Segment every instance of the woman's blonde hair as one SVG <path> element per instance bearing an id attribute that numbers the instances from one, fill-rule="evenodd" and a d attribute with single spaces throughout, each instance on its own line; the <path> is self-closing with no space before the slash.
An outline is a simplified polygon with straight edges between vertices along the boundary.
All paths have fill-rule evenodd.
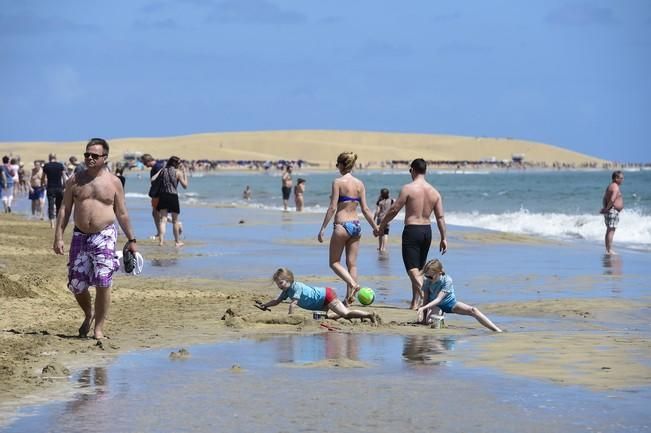
<path id="1" fill-rule="evenodd" d="M 294 275 L 291 270 L 290 270 L 286 268 L 278 268 L 274 273 L 272 278 L 275 283 L 276 281 L 276 283 L 281 280 L 285 280 L 289 282 L 291 285 L 294 281 Z"/>
<path id="2" fill-rule="evenodd" d="M 354 167 L 357 159 L 357 155 L 353 152 L 343 152 L 339 154 L 337 160 L 337 164 L 343 167 L 343 172 L 351 172 Z"/>
<path id="3" fill-rule="evenodd" d="M 428 261 L 424 266 L 422 270 L 423 275 L 429 271 L 435 271 L 445 275 L 444 267 L 443 266 L 442 262 L 438 259 L 435 259 Z"/>

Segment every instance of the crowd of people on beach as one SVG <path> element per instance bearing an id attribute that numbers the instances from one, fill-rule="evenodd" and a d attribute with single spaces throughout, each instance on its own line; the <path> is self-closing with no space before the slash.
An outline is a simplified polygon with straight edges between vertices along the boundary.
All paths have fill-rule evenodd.
<path id="1" fill-rule="evenodd" d="M 257 307 L 264 310 L 288 300 L 290 315 L 297 306 L 309 310 L 325 312 L 325 317 L 370 320 L 374 325 L 381 322 L 380 316 L 374 312 L 351 308 L 361 287 L 357 264 L 362 228 L 358 215 L 360 211 L 378 239 L 378 252 L 386 251 L 390 223 L 404 207 L 406 213 L 402 235 L 402 258 L 412 291 L 410 306 L 417 314 L 417 323 L 434 327 L 447 312 L 471 316 L 491 331 L 502 331 L 476 307 L 457 301 L 452 279 L 446 272 L 440 259 L 427 260 L 432 240 L 432 216 L 439 231 L 439 254 L 444 255 L 448 249 L 442 196 L 426 179 L 428 163 L 422 157 L 409 162 L 410 182 L 402 187 L 397 198 L 391 199 L 389 189 L 382 189 L 373 214 L 367 204 L 365 184 L 352 173 L 358 157 L 354 152 L 342 152 L 335 162 L 340 175 L 332 181 L 330 201 L 317 236 L 318 243 L 324 243 L 327 225 L 334 219 L 333 227 L 329 242 L 328 264 L 332 271 L 346 284 L 346 295 L 340 300 L 334 288 L 309 285 L 296 280 L 292 271 L 284 267 L 277 268 L 271 279 L 281 291 L 277 298 L 266 303 L 258 302 Z M 127 238 L 123 252 L 133 258 L 137 252 L 137 242 L 128 214 L 124 192 L 123 167 L 117 166 L 113 173 L 108 166 L 109 146 L 105 139 L 93 138 L 86 144 L 83 164 L 71 157 L 67 166 L 58 161 L 55 154 L 49 154 L 47 163 L 35 162 L 28 182 L 23 163 L 4 155 L 0 173 L 0 188 L 5 213 L 10 213 L 15 195 L 27 193 L 32 203 L 32 215 L 44 220 L 44 196 L 48 202 L 48 218 L 54 230 L 53 250 L 57 254 L 65 254 L 63 234 L 72 216 L 74 224 L 72 240 L 69 248 L 68 285 L 84 314 L 84 319 L 79 329 L 79 337 L 87 337 L 94 320 L 93 338 L 102 339 L 109 305 L 113 274 L 120 268 L 117 250 L 118 224 Z M 151 154 L 144 154 L 139 161 L 150 170 L 150 186 L 148 194 L 151 199 L 152 217 L 156 233 L 153 239 L 164 245 L 168 217 L 172 222 L 175 247 L 183 247 L 178 186 L 188 188 L 188 176 L 183 161 L 177 156 L 172 156 L 166 161 L 156 160 Z M 622 170 L 612 172 L 612 180 L 604 193 L 601 210 L 606 226 L 605 244 L 607 254 L 614 254 L 612 247 L 614 235 L 624 203 L 620 188 L 624 178 Z M 291 163 L 282 166 L 281 187 L 284 211 L 288 209 L 288 203 L 293 188 L 297 212 L 303 208 L 306 180 L 300 178 L 294 183 Z M 247 184 L 242 198 L 250 200 L 252 192 Z M 88 289 L 91 285 L 96 288 L 94 306 Z M 340 262 L 345 253 L 345 265 Z"/>
<path id="2" fill-rule="evenodd" d="M 489 160 L 425 160 L 430 169 L 452 171 L 503 170 L 507 171 L 512 170 L 516 171 L 527 170 L 605 170 L 626 169 L 630 170 L 651 169 L 651 163 L 626 163 L 606 162 L 602 163 L 592 162 L 575 163 L 561 162 L 538 162 L 522 160 Z M 296 160 L 281 159 L 277 160 L 215 160 L 202 159 L 198 160 L 182 160 L 189 173 L 225 170 L 240 170 L 245 169 L 255 171 L 284 171 L 289 167 L 317 169 L 333 169 L 332 164 L 325 167 L 318 163 L 300 159 Z M 355 169 L 360 170 L 372 169 L 393 170 L 403 170 L 409 168 L 411 160 L 380 160 L 363 163 L 356 163 Z M 134 163 L 124 165 L 126 169 L 137 169 L 138 165 Z"/>

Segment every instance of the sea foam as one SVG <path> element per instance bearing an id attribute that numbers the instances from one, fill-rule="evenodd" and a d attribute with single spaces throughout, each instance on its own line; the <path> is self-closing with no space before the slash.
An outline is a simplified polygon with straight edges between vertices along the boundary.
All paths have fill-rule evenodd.
<path id="1" fill-rule="evenodd" d="M 451 212 L 446 215 L 447 224 L 469 227 L 474 227 L 504 232 L 537 236 L 546 238 L 569 239 L 583 239 L 593 241 L 603 241 L 605 230 L 603 215 L 582 214 L 574 215 L 559 213 L 531 213 L 525 209 L 515 212 L 496 214 L 464 213 Z M 646 249 L 651 249 L 651 216 L 644 215 L 635 210 L 624 210 L 620 215 L 620 220 L 615 237 L 615 242 L 628 244 Z"/>

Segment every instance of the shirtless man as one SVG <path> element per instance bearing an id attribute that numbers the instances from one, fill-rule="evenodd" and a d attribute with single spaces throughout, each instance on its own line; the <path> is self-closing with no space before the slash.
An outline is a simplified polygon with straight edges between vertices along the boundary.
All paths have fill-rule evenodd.
<path id="1" fill-rule="evenodd" d="M 443 254 L 447 251 L 446 228 L 443 209 L 442 198 L 439 192 L 425 180 L 427 164 L 421 157 L 412 161 L 410 168 L 412 182 L 403 186 L 398 197 L 378 226 L 378 230 L 374 232 L 375 236 L 382 236 L 389 223 L 405 205 L 405 214 L 404 229 L 402 235 L 402 251 L 403 261 L 412 286 L 412 299 L 410 308 L 415 310 L 419 308 L 423 300 L 421 270 L 426 262 L 432 238 L 431 223 L 431 214 L 434 213 L 440 236 L 439 251 Z"/>
<path id="2" fill-rule="evenodd" d="M 606 254 L 615 254 L 612 248 L 614 234 L 619 221 L 619 213 L 623 210 L 624 206 L 623 198 L 620 189 L 620 187 L 624 179 L 624 174 L 619 170 L 612 173 L 612 181 L 607 188 L 602 199 L 602 208 L 600 213 L 604 215 L 604 219 L 606 227 L 605 242 Z"/>
<path id="3" fill-rule="evenodd" d="M 29 184 L 29 198 L 31 201 L 31 206 L 32 216 L 36 217 L 40 217 L 41 220 L 44 220 L 45 187 L 44 187 L 42 182 L 43 172 L 40 161 L 34 161 Z"/>
<path id="4" fill-rule="evenodd" d="M 64 255 L 63 234 L 74 207 L 74 230 L 70 248 L 68 278 L 68 286 L 86 316 L 79 330 L 79 337 L 86 337 L 95 319 L 94 338 L 99 339 L 105 338 L 103 330 L 110 303 L 110 291 L 112 284 L 112 275 L 119 267 L 119 263 L 115 256 L 115 249 L 117 238 L 117 229 L 114 223 L 116 219 L 128 239 L 128 250 L 136 253 L 136 241 L 126 208 L 123 190 L 120 180 L 105 168 L 109 150 L 108 142 L 100 138 L 93 138 L 88 142 L 84 156 L 87 169 L 70 177 L 66 183 L 62 208 L 57 218 L 53 248 L 56 254 Z M 93 315 L 91 295 L 88 290 L 89 286 L 96 286 L 95 311 Z"/>
<path id="5" fill-rule="evenodd" d="M 284 211 L 288 211 L 288 203 L 293 185 L 291 173 L 292 173 L 292 166 L 287 166 L 285 171 L 282 176 L 282 191 Z"/>

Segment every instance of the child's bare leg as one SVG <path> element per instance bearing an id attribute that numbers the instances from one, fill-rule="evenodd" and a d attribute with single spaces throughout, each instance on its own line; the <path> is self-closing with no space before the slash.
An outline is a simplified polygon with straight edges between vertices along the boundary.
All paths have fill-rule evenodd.
<path id="1" fill-rule="evenodd" d="M 478 309 L 472 306 L 465 304 L 461 302 L 457 302 L 457 304 L 453 307 L 452 312 L 457 314 L 464 315 L 468 315 L 473 317 L 480 323 L 487 328 L 493 331 L 498 332 L 502 332 L 502 330 L 496 326 L 493 322 Z"/>
<path id="2" fill-rule="evenodd" d="M 380 316 L 373 312 L 367 312 L 359 310 L 352 310 L 346 307 L 339 299 L 335 299 L 328 305 L 328 309 L 332 311 L 336 315 L 343 318 L 350 319 L 356 318 L 365 319 L 370 319 L 372 323 L 376 324 L 380 322 Z"/>

